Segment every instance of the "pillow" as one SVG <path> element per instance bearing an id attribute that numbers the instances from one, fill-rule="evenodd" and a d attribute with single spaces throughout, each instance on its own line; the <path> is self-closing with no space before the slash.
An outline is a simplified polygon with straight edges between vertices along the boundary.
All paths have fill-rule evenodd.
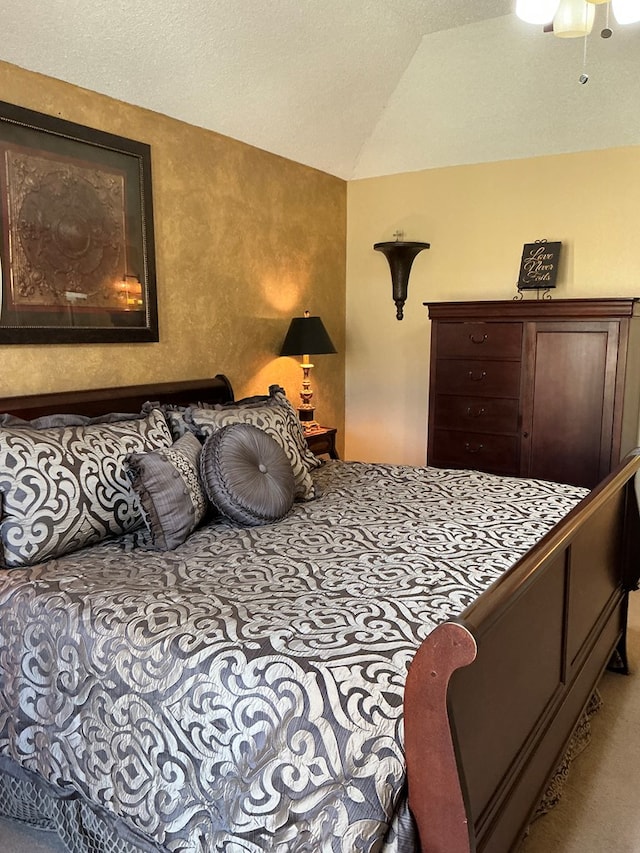
<path id="1" fill-rule="evenodd" d="M 173 443 L 163 412 L 154 409 L 146 417 L 105 424 L 72 425 L 38 430 L 24 427 L 0 429 L 0 494 L 2 502 L 0 524 L 1 566 L 8 568 L 23 567 L 76 550 L 110 536 L 132 531 L 143 524 L 140 506 L 124 469 L 124 458 L 130 452 L 144 452 L 169 446 Z"/>
<path id="2" fill-rule="evenodd" d="M 175 440 L 185 435 L 190 430 L 184 420 L 184 413 L 187 407 L 179 407 L 163 407 L 163 410 L 172 435 Z"/>
<path id="3" fill-rule="evenodd" d="M 322 465 L 323 461 L 313 454 L 308 447 L 301 422 L 295 409 L 287 398 L 286 393 L 282 387 L 274 384 L 269 386 L 269 395 L 255 396 L 224 404 L 217 404 L 214 408 L 218 409 L 241 408 L 248 408 L 260 406 L 282 407 L 287 416 L 291 433 L 295 440 L 301 457 L 310 471 Z"/>
<path id="4" fill-rule="evenodd" d="M 155 401 L 148 401 L 143 404 L 142 409 L 143 414 L 155 409 L 160 409 L 164 414 L 171 432 L 172 436 L 175 441 L 191 430 L 184 420 L 184 413 L 188 407 L 180 404 L 162 403 Z M 201 408 L 211 408 L 212 406 L 208 404 L 200 402 L 193 402 L 191 406 Z"/>
<path id="5" fill-rule="evenodd" d="M 84 425 L 96 423 L 106 423 L 119 422 L 125 420 L 135 420 L 140 418 L 140 413 L 110 413 L 93 417 L 81 415 L 61 413 L 42 416 L 31 420 L 27 420 L 4 412 L 0 417 L 0 427 L 43 429 L 57 427 Z"/>
<path id="6" fill-rule="evenodd" d="M 277 385 L 271 385 L 268 397 L 249 397 L 236 403 L 223 403 L 209 409 L 189 408 L 184 412 L 184 418 L 188 426 L 200 437 L 206 438 L 217 430 L 232 423 L 247 423 L 252 424 L 265 432 L 278 442 L 285 452 L 292 468 L 296 484 L 296 499 L 301 500 L 309 500 L 315 496 L 315 490 L 311 476 L 311 470 L 323 463 L 309 450 L 300 422 L 293 406 L 289 403 L 283 390 Z"/>
<path id="7" fill-rule="evenodd" d="M 288 513 L 293 503 L 295 487 L 293 471 L 283 448 L 265 432 L 250 424 L 236 423 L 221 428 L 208 437 L 203 447 L 200 462 L 200 472 L 209 499 L 220 512 L 237 523 L 248 526 L 255 526 L 278 520 Z"/>
<path id="8" fill-rule="evenodd" d="M 207 497 L 200 480 L 199 467 L 201 444 L 193 434 L 187 433 L 176 441 L 171 447 L 142 454 L 138 453 L 130 454 L 125 458 L 125 466 L 140 502 L 151 537 L 151 548 L 163 551 L 172 550 L 184 541 L 203 519 L 208 506 Z"/>
<path id="9" fill-rule="evenodd" d="M 267 404 L 247 407 L 228 407 L 216 409 L 208 409 L 188 408 L 184 414 L 185 420 L 197 434 L 205 439 L 224 427 L 232 424 L 241 423 L 250 424 L 264 431 L 279 444 L 285 452 L 292 469 L 295 481 L 295 498 L 302 500 L 309 500 L 315 496 L 314 485 L 309 469 L 300 452 L 296 437 L 292 430 L 289 418 L 284 408 Z"/>

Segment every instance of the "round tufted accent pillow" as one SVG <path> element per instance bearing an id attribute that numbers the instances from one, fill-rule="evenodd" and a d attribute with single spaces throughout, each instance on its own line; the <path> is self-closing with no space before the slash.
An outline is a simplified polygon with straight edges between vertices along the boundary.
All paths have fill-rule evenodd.
<path id="1" fill-rule="evenodd" d="M 200 460 L 200 473 L 208 498 L 220 512 L 232 520 L 246 526 L 255 526 L 278 520 L 288 513 L 293 503 L 295 491 L 295 481 L 291 465 L 283 448 L 269 435 L 251 424 L 236 423 L 221 428 L 208 437 L 202 449 Z"/>

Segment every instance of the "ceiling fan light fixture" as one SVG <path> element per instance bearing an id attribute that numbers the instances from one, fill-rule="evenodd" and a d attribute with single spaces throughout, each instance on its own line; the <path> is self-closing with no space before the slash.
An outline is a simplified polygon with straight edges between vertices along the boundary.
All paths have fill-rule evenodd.
<path id="1" fill-rule="evenodd" d="M 621 25 L 631 24 L 640 21 L 640 0 L 612 0 L 612 8 L 615 19 Z"/>
<path id="2" fill-rule="evenodd" d="M 553 33 L 560 38 L 575 38 L 587 36 L 591 33 L 595 17 L 595 5 L 587 0 L 561 0 L 553 20 Z"/>
<path id="3" fill-rule="evenodd" d="M 544 25 L 552 21 L 559 5 L 559 0 L 517 0 L 516 5 L 516 15 L 522 20 L 528 23 Z"/>

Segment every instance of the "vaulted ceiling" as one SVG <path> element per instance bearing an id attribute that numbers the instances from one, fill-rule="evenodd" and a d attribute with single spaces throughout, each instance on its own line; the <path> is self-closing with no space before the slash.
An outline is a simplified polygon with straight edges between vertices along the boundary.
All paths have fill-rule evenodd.
<path id="1" fill-rule="evenodd" d="M 607 6 L 598 6 L 594 31 L 585 44 L 584 39 L 559 39 L 514 17 L 514 0 L 168 0 L 7 0 L 2 4 L 0 54 L 2 60 L 207 128 L 346 179 L 478 162 L 640 144 L 640 25 L 616 27 L 611 39 L 599 38 Z M 578 81 L 584 69 L 590 78 L 585 85 Z M 0 92 L 0 98 L 11 102 L 11 92 Z"/>

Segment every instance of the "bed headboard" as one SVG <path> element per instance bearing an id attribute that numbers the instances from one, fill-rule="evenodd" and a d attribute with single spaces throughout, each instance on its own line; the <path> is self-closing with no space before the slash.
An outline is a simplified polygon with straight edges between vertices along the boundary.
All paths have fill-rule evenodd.
<path id="1" fill-rule="evenodd" d="M 77 391 L 0 398 L 0 413 L 7 413 L 29 420 L 46 414 L 67 413 L 87 415 L 92 417 L 113 412 L 138 412 L 145 401 L 155 401 L 180 405 L 189 405 L 196 402 L 219 403 L 230 402 L 234 400 L 232 387 L 226 376 L 218 374 L 214 378 Z"/>

